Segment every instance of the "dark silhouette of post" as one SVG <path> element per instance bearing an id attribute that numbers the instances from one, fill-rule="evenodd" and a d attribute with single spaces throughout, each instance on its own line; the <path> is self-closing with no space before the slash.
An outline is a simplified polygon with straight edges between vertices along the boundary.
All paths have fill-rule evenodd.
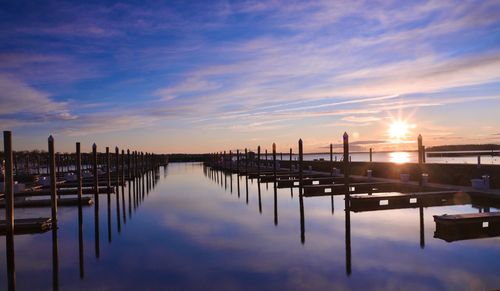
<path id="1" fill-rule="evenodd" d="M 248 176 L 248 151 L 246 147 L 245 150 L 245 175 Z"/>
<path id="2" fill-rule="evenodd" d="M 51 136 L 49 136 L 48 141 L 49 156 L 50 168 L 50 178 L 51 200 L 51 214 L 52 224 L 54 228 L 57 228 L 57 193 L 56 182 L 57 184 L 56 175 L 55 155 L 54 146 L 54 138 Z"/>
<path id="3" fill-rule="evenodd" d="M 276 170 L 277 172 L 276 149 L 276 145 L 274 142 L 272 146 L 273 162 L 273 168 L 274 192 L 274 223 L 276 227 L 278 224 L 278 220 L 277 201 L 277 176 Z"/>
<path id="4" fill-rule="evenodd" d="M 419 207 L 419 213 L 420 237 L 420 246 L 422 249 L 425 248 L 425 244 L 424 219 L 424 212 L 423 207 Z"/>
<path id="5" fill-rule="evenodd" d="M 125 174 L 125 152 L 122 148 L 121 155 L 121 174 L 122 180 L 121 178 L 122 185 L 121 183 L 122 197 L 122 209 L 124 225 L 126 223 L 126 219 L 125 192 L 125 185 L 126 181 Z"/>
<path id="6" fill-rule="evenodd" d="M 418 139 L 418 162 L 419 166 L 418 177 L 419 185 L 422 186 L 423 186 L 422 174 L 423 172 L 422 166 L 423 160 L 423 154 L 422 149 L 423 147 L 422 136 L 423 135 L 419 134 Z"/>
<path id="7" fill-rule="evenodd" d="M 334 144 L 330 143 L 330 171 L 332 177 L 333 175 L 333 145 Z"/>
<path id="8" fill-rule="evenodd" d="M 7 280 L 8 290 L 16 290 L 15 269 L 14 235 L 14 194 L 13 189 L 14 185 L 13 170 L 13 165 L 14 161 L 12 147 L 12 135 L 11 131 L 3 131 L 4 147 L 5 164 L 4 189 L 5 200 L 6 238 L 6 245 L 7 267 Z"/>
<path id="9" fill-rule="evenodd" d="M 371 164 L 372 162 L 372 148 L 370 148 L 369 151 L 369 160 Z"/>
<path id="10" fill-rule="evenodd" d="M 349 183 L 350 171 L 349 150 L 349 137 L 347 133 L 345 132 L 343 136 L 343 157 L 344 177 L 344 183 L 346 187 L 346 194 L 349 194 Z"/>
<path id="11" fill-rule="evenodd" d="M 260 178 L 261 167 L 260 164 L 261 164 L 260 159 L 260 155 L 261 151 L 260 144 L 257 149 L 257 167 L 258 179 L 258 183 L 261 183 L 259 182 Z"/>
<path id="12" fill-rule="evenodd" d="M 291 174 L 292 172 L 292 148 L 290 148 L 289 151 L 289 161 L 290 163 L 289 168 Z"/>
<path id="13" fill-rule="evenodd" d="M 99 195 L 98 172 L 98 164 L 97 147 L 95 142 L 92 147 L 92 155 L 93 159 L 92 160 L 93 166 L 92 171 L 93 169 L 94 198 L 95 202 L 94 207 L 94 218 L 95 226 L 94 224 L 95 236 L 95 252 L 96 258 L 100 258 L 100 243 L 99 234 L 100 236 L 99 229 Z"/>
<path id="14" fill-rule="evenodd" d="M 119 148 L 115 146 L 115 184 L 116 190 L 115 194 L 117 218 L 117 227 L 119 234 L 121 231 L 121 229 L 120 202 L 120 157 Z"/>
<path id="15" fill-rule="evenodd" d="M 240 172 L 240 158 L 239 149 L 237 149 L 237 173 L 239 176 Z"/>
<path id="16" fill-rule="evenodd" d="M 303 184 L 303 143 L 302 139 L 299 139 L 298 145 L 299 149 L 298 148 L 299 154 L 299 164 L 298 162 L 299 170 L 299 205 L 300 217 L 301 239 L 301 243 L 304 244 L 305 242 L 305 216 L 303 198 L 303 188 L 302 190 Z"/>
<path id="17" fill-rule="evenodd" d="M 82 179 L 81 160 L 81 146 L 79 142 L 77 142 L 76 145 L 76 165 L 77 185 L 77 193 L 79 205 L 81 205 L 82 201 Z"/>

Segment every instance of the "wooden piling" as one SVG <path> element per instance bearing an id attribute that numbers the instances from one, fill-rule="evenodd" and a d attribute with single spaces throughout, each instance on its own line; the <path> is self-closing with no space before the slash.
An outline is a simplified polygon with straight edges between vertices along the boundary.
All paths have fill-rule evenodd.
<path id="1" fill-rule="evenodd" d="M 57 183 L 56 176 L 56 169 L 55 158 L 54 143 L 54 139 L 51 134 L 48 139 L 49 158 L 50 168 L 50 178 L 51 200 L 51 216 L 53 227 L 53 228 L 57 228 L 57 194 L 56 181 Z"/>
<path id="2" fill-rule="evenodd" d="M 13 187 L 14 189 L 13 168 L 13 163 L 12 140 L 12 135 L 11 131 L 3 131 L 4 144 L 5 166 L 4 188 L 6 213 L 5 215 L 7 228 L 6 229 L 7 234 L 14 233 L 14 194 Z"/>
<path id="3" fill-rule="evenodd" d="M 81 161 L 81 146 L 79 142 L 77 142 L 76 145 L 76 164 L 77 184 L 77 193 L 79 205 L 81 206 L 82 198 L 82 180 Z"/>
<path id="4" fill-rule="evenodd" d="M 370 148 L 369 151 L 369 160 L 371 164 L 372 162 L 372 148 Z"/>
<path id="5" fill-rule="evenodd" d="M 303 180 L 303 143 L 302 139 L 299 139 L 298 145 L 299 149 L 299 164 L 298 162 L 299 170 L 299 196 L 302 196 Z"/>
<path id="6" fill-rule="evenodd" d="M 344 177 L 344 183 L 346 186 L 346 194 L 350 193 L 349 192 L 349 188 L 348 188 L 350 172 L 349 165 L 350 167 L 349 158 L 349 138 L 348 134 L 344 131 L 343 140 L 343 157 Z"/>
<path id="7" fill-rule="evenodd" d="M 92 160 L 93 166 L 92 168 L 93 172 L 94 192 L 95 207 L 97 212 L 97 210 L 99 205 L 99 191 L 98 172 L 98 168 L 97 170 L 98 164 L 97 147 L 95 143 L 94 143 L 92 147 Z"/>
<path id="8" fill-rule="evenodd" d="M 259 179 L 260 177 L 260 163 L 261 165 L 260 160 L 260 153 L 261 151 L 260 144 L 257 149 L 257 169 Z"/>

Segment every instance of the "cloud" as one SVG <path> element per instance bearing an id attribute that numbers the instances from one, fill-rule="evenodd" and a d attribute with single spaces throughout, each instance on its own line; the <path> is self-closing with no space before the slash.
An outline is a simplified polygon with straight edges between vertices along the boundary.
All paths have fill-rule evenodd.
<path id="1" fill-rule="evenodd" d="M 17 79 L 5 74 L 0 74 L 0 100 L 2 104 L 0 108 L 0 117 L 3 116 L 11 119 L 32 120 L 71 120 L 76 118 L 76 116 L 70 113 L 65 102 L 58 102 L 51 99 L 48 94 L 37 90 L 25 83 Z"/>

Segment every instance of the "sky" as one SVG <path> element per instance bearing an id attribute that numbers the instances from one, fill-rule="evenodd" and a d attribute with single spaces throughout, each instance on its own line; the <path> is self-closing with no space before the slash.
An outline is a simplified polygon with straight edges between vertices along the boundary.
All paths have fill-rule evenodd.
<path id="1" fill-rule="evenodd" d="M 92 144 L 164 153 L 179 152 L 200 153 L 243 148 L 255 149 L 259 145 L 268 150 L 275 141 L 278 151 L 296 150 L 299 137 L 304 140 L 305 152 L 327 151 L 331 142 L 338 151 L 344 131 L 348 133 L 353 150 L 395 150 L 416 148 L 417 134 L 422 134 L 425 145 L 500 143 L 500 1 L 370 1 L 81 1 L 7 1 L 0 2 L 0 129 L 13 131 L 15 150 L 46 149 L 48 135 L 54 135 L 58 151 L 73 151 L 75 142 L 80 141 L 84 150 L 90 150 Z"/>

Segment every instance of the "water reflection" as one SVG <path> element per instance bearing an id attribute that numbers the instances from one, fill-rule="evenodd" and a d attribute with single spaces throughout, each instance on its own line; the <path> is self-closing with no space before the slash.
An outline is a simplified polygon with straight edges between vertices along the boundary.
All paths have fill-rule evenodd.
<path id="1" fill-rule="evenodd" d="M 407 152 L 390 152 L 389 155 L 389 161 L 395 163 L 401 164 L 410 162 L 410 154 Z"/>
<path id="2" fill-rule="evenodd" d="M 129 219 L 122 224 L 122 235 L 116 235 L 117 230 L 113 225 L 114 237 L 112 244 L 101 246 L 102 258 L 98 260 L 86 259 L 84 245 L 93 242 L 92 232 L 85 239 L 85 218 L 92 219 L 92 209 L 68 209 L 68 218 L 61 217 L 61 226 L 52 242 L 59 242 L 57 256 L 52 255 L 52 270 L 59 270 L 57 280 L 52 281 L 62 289 L 79 290 L 105 289 L 109 290 L 208 289 L 275 289 L 279 288 L 296 289 L 362 289 L 380 284 L 398 289 L 491 289 L 498 285 L 496 270 L 500 267 L 500 263 L 486 258 L 494 258 L 499 249 L 498 237 L 450 244 L 438 239 L 425 239 L 425 234 L 435 229 L 431 218 L 435 214 L 477 211 L 469 206 L 446 206 L 397 210 L 370 211 L 357 213 L 350 211 L 350 197 L 305 198 L 300 193 L 290 200 L 288 189 L 261 189 L 261 183 L 249 183 L 245 176 L 245 196 L 255 205 L 258 200 L 260 216 L 256 214 L 256 207 L 249 207 L 241 200 L 220 189 L 221 173 L 210 168 L 183 164 L 169 166 L 169 176 L 159 180 L 159 172 L 151 172 L 146 180 L 146 199 L 137 200 L 141 211 L 131 212 L 132 199 L 136 194 L 133 180 L 127 183 L 129 193 L 128 206 L 122 196 L 118 209 L 129 208 Z M 50 252 L 44 261 L 31 259 L 24 251 L 45 246 L 42 235 L 42 242 L 22 244 L 18 255 L 33 262 L 21 264 L 18 274 L 34 274 L 34 280 L 20 280 L 24 290 L 50 289 L 37 284 L 43 274 L 50 283 L 49 269 L 34 271 L 27 266 L 39 265 L 50 268 Z M 345 204 L 344 213 L 337 211 L 332 215 L 335 203 L 339 208 L 343 198 Z M 262 214 L 262 207 L 271 207 L 275 209 Z M 455 278 L 457 273 L 461 274 L 459 283 Z M 305 245 L 306 223 L 308 240 Z M 78 210 L 78 221 L 71 223 L 75 218 Z M 46 242 L 51 243 L 48 235 Z"/>

